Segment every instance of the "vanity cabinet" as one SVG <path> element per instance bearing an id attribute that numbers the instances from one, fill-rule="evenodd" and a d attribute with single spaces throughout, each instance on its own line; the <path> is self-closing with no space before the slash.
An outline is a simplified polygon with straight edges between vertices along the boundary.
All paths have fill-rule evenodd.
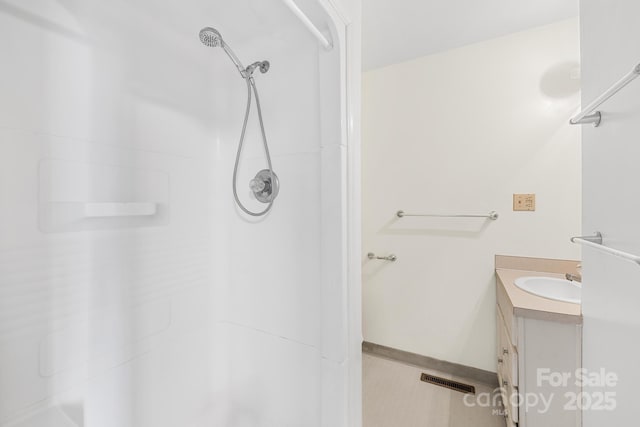
<path id="1" fill-rule="evenodd" d="M 524 306 L 525 297 L 509 287 L 510 283 L 506 286 L 502 281 L 512 280 L 509 274 L 498 275 L 496 320 L 497 330 L 497 373 L 508 427 L 581 427 L 581 412 L 576 401 L 580 396 L 581 388 L 578 381 L 577 370 L 581 367 L 582 327 L 581 316 L 568 315 L 564 312 L 553 311 L 557 305 L 552 304 L 544 305 L 546 301 L 541 301 L 539 306 L 531 307 Z M 511 297 L 517 301 L 515 305 Z M 532 295 L 531 298 L 541 298 Z"/>

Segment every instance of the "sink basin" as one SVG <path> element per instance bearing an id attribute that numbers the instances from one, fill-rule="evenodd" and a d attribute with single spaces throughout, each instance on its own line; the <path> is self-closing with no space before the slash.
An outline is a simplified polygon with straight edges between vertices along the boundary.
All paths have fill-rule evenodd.
<path id="1" fill-rule="evenodd" d="M 521 277 L 515 280 L 515 285 L 526 292 L 542 297 L 554 300 L 579 304 L 581 303 L 581 284 L 571 281 L 563 279 L 547 277 Z"/>

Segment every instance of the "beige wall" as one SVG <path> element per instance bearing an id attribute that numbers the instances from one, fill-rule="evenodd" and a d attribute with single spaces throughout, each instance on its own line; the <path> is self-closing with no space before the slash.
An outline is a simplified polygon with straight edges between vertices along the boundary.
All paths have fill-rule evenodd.
<path id="1" fill-rule="evenodd" d="M 396 263 L 363 260 L 363 314 L 365 340 L 483 369 L 494 370 L 495 350 L 493 256 L 500 254 L 578 259 L 580 249 L 568 242 L 569 237 L 580 233 L 581 201 L 579 128 L 566 124 L 579 105 L 579 23 L 577 18 L 364 73 L 363 89 L 363 252 L 394 253 L 399 257 Z M 397 210 L 420 213 L 485 213 L 496 209 L 500 214 L 499 220 L 405 218 L 398 221 L 394 215 Z M 512 212 L 512 193 L 537 193 L 537 212 Z"/>

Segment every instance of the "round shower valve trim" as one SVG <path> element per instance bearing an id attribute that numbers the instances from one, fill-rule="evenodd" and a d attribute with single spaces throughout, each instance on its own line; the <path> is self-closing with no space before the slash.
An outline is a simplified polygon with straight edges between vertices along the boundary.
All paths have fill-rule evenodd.
<path id="1" fill-rule="evenodd" d="M 279 192 L 279 180 L 276 174 L 268 169 L 263 169 L 256 174 L 255 178 L 250 181 L 249 186 L 257 200 L 263 203 L 271 203 L 277 196 Z"/>

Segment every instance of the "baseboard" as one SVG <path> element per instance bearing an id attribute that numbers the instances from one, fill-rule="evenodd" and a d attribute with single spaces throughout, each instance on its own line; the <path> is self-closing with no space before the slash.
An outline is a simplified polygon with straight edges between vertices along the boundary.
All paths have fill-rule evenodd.
<path id="1" fill-rule="evenodd" d="M 426 356 L 408 352 L 377 344 L 364 341 L 362 344 L 362 351 L 368 354 L 393 360 L 423 368 L 437 371 L 483 384 L 492 387 L 498 387 L 497 373 L 437 359 Z"/>

